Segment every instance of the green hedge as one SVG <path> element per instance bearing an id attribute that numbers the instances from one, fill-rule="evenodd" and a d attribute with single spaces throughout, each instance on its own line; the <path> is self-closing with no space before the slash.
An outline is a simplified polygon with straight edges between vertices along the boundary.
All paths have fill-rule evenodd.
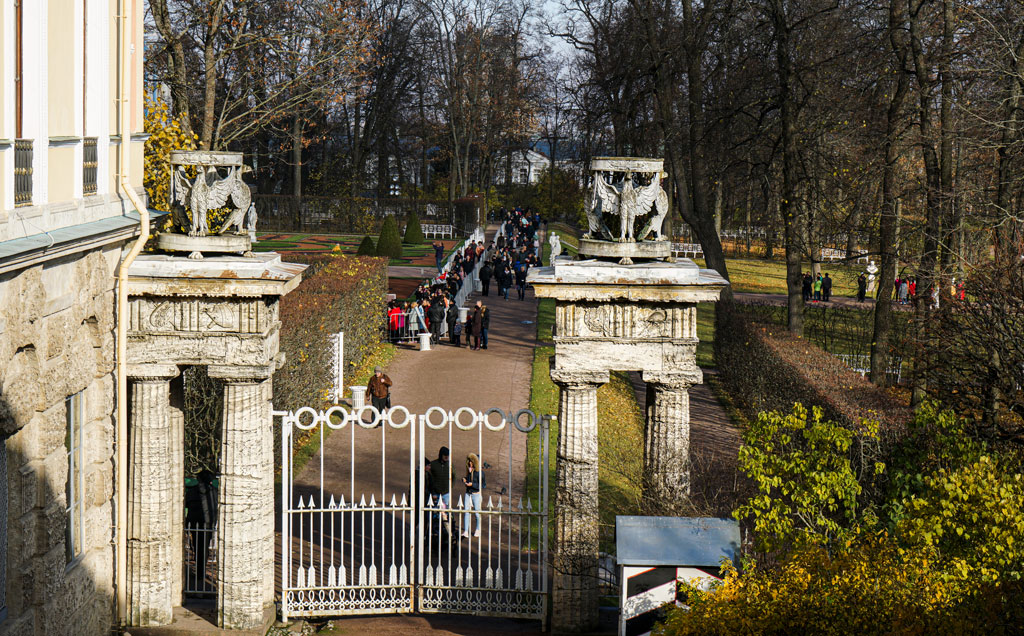
<path id="1" fill-rule="evenodd" d="M 295 290 L 283 297 L 280 303 L 281 332 L 280 347 L 286 356 L 285 365 L 274 375 L 274 403 L 276 408 L 295 409 L 304 406 L 321 406 L 325 404 L 331 381 L 332 365 L 329 334 L 344 332 L 344 356 L 347 373 L 381 342 L 380 319 L 383 315 L 387 288 L 387 261 L 378 258 L 341 255 L 288 255 L 288 260 L 310 264 L 302 281 Z"/>
<path id="2" fill-rule="evenodd" d="M 376 253 L 377 257 L 398 258 L 402 257 L 402 245 L 398 230 L 397 223 L 394 217 L 389 215 L 385 219 L 377 242 Z"/>
<path id="3" fill-rule="evenodd" d="M 361 242 L 357 250 L 357 256 L 376 256 L 376 246 L 371 236 L 365 236 Z"/>
<path id="4" fill-rule="evenodd" d="M 797 338 L 780 326 L 748 321 L 736 311 L 718 318 L 727 321 L 723 328 L 718 328 L 715 343 L 715 361 L 725 386 L 740 408 L 752 416 L 763 410 L 790 411 L 794 403 L 799 402 L 808 407 L 817 406 L 822 408 L 826 418 L 848 426 L 855 426 L 864 418 L 878 420 L 883 431 L 901 429 L 911 414 L 909 410 L 836 358 L 805 339 Z"/>
<path id="5" fill-rule="evenodd" d="M 416 245 L 420 245 L 424 243 L 425 239 L 418 215 L 414 212 L 408 218 L 403 239 L 403 244 Z"/>

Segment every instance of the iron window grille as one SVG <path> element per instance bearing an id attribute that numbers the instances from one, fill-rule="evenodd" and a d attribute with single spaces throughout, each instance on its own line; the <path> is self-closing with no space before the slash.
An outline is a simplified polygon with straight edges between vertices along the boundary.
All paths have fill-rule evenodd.
<path id="1" fill-rule="evenodd" d="M 94 194 L 98 191 L 97 179 L 98 167 L 97 138 L 84 138 L 83 143 L 83 195 Z"/>
<path id="2" fill-rule="evenodd" d="M 33 140 L 17 139 L 15 143 L 15 206 L 31 204 L 32 200 L 33 183 L 32 179 L 33 171 Z"/>

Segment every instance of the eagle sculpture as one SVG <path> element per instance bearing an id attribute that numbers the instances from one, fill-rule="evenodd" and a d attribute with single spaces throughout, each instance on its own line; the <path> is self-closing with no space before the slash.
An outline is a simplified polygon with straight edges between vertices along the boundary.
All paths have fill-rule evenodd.
<path id="1" fill-rule="evenodd" d="M 242 179 L 242 175 L 251 171 L 249 166 L 232 166 L 226 177 L 218 179 L 217 168 L 212 166 L 199 166 L 195 180 L 190 184 L 184 169 L 180 167 L 173 172 L 172 189 L 173 220 L 181 227 L 189 227 L 188 236 L 205 236 L 210 232 L 207 221 L 208 212 L 225 206 L 229 198 L 232 202 L 234 209 L 221 228 L 221 233 L 233 225 L 238 225 L 248 209 L 251 201 L 251 192 L 249 187 Z M 186 212 L 186 207 L 191 213 L 191 220 Z"/>
<path id="2" fill-rule="evenodd" d="M 620 186 L 609 185 L 602 176 L 595 177 L 593 202 L 596 208 L 599 203 L 601 212 L 618 213 L 620 218 L 620 231 L 619 242 L 631 242 L 637 240 L 634 231 L 634 223 L 637 217 L 645 215 L 651 211 L 652 206 L 657 205 L 658 216 L 662 218 L 667 210 L 667 198 L 657 178 L 652 179 L 649 185 L 637 187 L 633 184 L 632 172 L 627 172 Z M 641 239 L 650 230 L 649 225 L 642 234 Z M 657 233 L 660 237 L 660 228 Z"/>

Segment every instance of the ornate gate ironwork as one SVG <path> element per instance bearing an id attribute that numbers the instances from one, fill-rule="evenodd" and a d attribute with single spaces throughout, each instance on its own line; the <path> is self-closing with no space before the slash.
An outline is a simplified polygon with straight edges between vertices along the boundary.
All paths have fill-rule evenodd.
<path id="1" fill-rule="evenodd" d="M 398 405 L 382 415 L 370 405 L 356 411 L 340 406 L 321 411 L 306 407 L 293 411 L 273 411 L 281 424 L 282 487 L 281 496 L 281 617 L 397 613 L 416 611 L 546 619 L 550 587 L 547 574 L 549 419 L 524 409 L 512 415 L 496 408 L 481 412 L 465 407 L 451 412 L 436 406 L 417 416 Z M 449 499 L 431 496 L 428 459 L 436 459 L 441 446 L 450 449 L 451 463 L 447 481 L 432 488 L 450 493 Z M 470 497 L 463 482 L 469 452 L 478 456 L 485 476 L 479 497 Z M 322 451 L 328 431 L 333 431 L 331 452 L 320 452 L 296 473 L 294 452 L 315 436 Z M 525 459 L 530 451 L 536 459 L 537 474 L 525 475 Z"/>

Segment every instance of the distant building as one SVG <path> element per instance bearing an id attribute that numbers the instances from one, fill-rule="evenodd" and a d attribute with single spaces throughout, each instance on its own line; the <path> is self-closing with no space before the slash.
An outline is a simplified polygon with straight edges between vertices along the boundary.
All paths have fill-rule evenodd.
<path id="1" fill-rule="evenodd" d="M 0 0 L 0 443 L 0 634 L 104 634 L 115 621 L 115 479 L 114 398 L 115 272 L 123 250 L 139 233 L 139 218 L 117 190 L 119 143 L 130 143 L 130 186 L 143 195 L 143 3 L 105 0 Z M 124 4 L 129 10 L 130 81 L 126 84 L 131 134 L 128 140 L 118 138 L 119 58 L 119 9 Z"/>
<path id="2" fill-rule="evenodd" d="M 514 185 L 535 185 L 539 180 L 542 173 L 550 167 L 550 160 L 547 155 L 531 148 L 522 148 L 500 152 L 494 162 L 494 172 L 493 183 L 497 185 L 508 185 L 509 181 Z"/>

